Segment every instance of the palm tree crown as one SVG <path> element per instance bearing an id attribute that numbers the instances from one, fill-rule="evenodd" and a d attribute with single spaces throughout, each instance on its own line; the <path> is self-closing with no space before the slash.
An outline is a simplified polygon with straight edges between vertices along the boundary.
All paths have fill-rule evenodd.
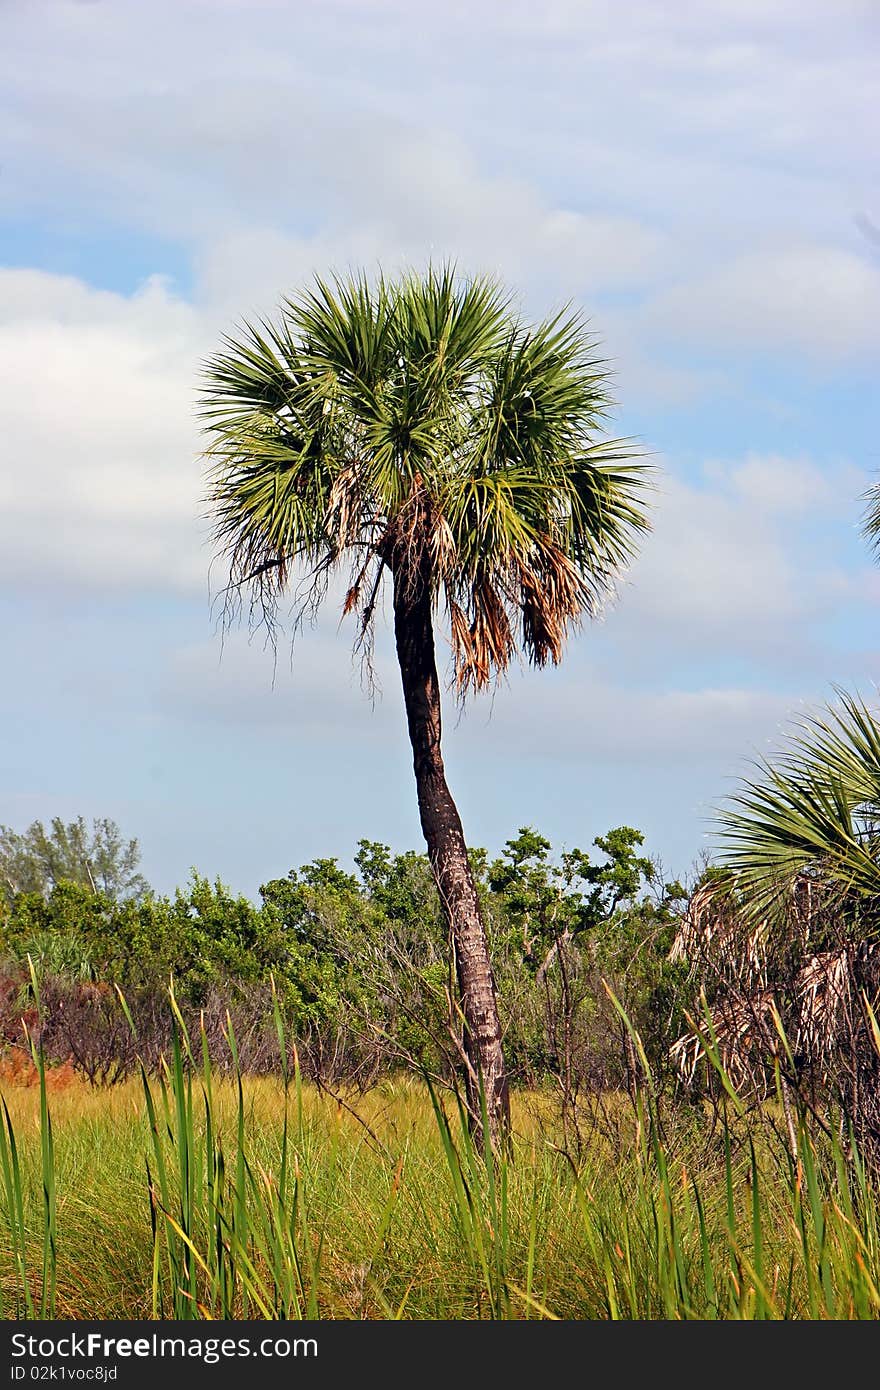
<path id="1" fill-rule="evenodd" d="M 245 328 L 207 363 L 201 413 L 211 439 L 210 500 L 217 541 L 229 564 L 231 595 L 249 591 L 255 616 L 273 622 L 278 598 L 292 580 L 306 580 L 304 605 L 316 605 L 340 567 L 348 567 L 344 611 L 360 613 L 360 639 L 369 641 L 383 574 L 428 586 L 433 608 L 445 610 L 459 692 L 483 688 L 520 653 L 537 666 L 560 660 L 566 636 L 582 617 L 595 614 L 646 528 L 647 468 L 624 443 L 596 440 L 608 409 L 607 372 L 579 315 L 557 316 L 532 329 L 524 326 L 494 282 L 481 277 L 463 283 L 447 267 L 392 282 L 361 277 L 323 283 L 284 301 L 278 322 Z"/>
<path id="2" fill-rule="evenodd" d="M 828 890 L 857 899 L 880 899 L 880 727 L 873 712 L 859 697 L 838 690 L 839 704 L 808 716 L 772 762 L 759 763 L 758 776 L 746 780 L 719 817 L 724 864 L 734 872 L 757 914 L 786 901 L 798 879 L 805 875 Z"/>

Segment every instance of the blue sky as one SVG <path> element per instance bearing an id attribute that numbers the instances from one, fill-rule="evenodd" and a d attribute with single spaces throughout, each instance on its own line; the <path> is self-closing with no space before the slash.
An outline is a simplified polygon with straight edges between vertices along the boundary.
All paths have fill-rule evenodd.
<path id="1" fill-rule="evenodd" d="M 670 872 L 683 874 L 707 842 L 712 807 L 803 709 L 844 684 L 873 697 L 880 668 L 880 578 L 859 535 L 860 495 L 880 470 L 876 407 L 880 309 L 880 191 L 876 137 L 880 12 L 855 0 L 707 0 L 698 4 L 414 0 L 71 0 L 0 5 L 0 599 L 5 675 L 0 691 L 0 822 L 22 829 L 35 817 L 110 815 L 141 841 L 145 873 L 160 890 L 183 881 L 192 865 L 254 896 L 260 883 L 320 853 L 349 858 L 360 835 L 407 847 L 420 843 L 412 773 L 388 628 L 378 634 L 379 699 L 370 703 L 335 611 L 277 657 L 238 632 L 221 645 L 211 613 L 194 402 L 198 364 L 239 317 L 271 313 L 280 295 L 319 271 L 455 256 L 462 268 L 500 273 L 535 316 L 570 299 L 588 313 L 616 370 L 617 432 L 638 435 L 660 469 L 653 533 L 602 621 L 581 633 L 558 672 L 520 672 L 461 718 L 447 711 L 446 760 L 470 841 L 496 849 L 524 823 L 571 847 L 621 822 L 639 826 Z"/>

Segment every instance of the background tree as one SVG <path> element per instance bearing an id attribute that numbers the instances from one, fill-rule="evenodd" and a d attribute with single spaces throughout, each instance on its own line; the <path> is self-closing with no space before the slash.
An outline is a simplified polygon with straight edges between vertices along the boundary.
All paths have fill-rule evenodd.
<path id="1" fill-rule="evenodd" d="M 384 578 L 391 582 L 395 634 L 423 833 L 454 948 L 462 1021 L 462 1050 L 469 1107 L 478 1131 L 483 1099 L 493 1137 L 506 1127 L 508 1100 L 500 1021 L 486 934 L 459 814 L 447 785 L 441 749 L 441 702 L 434 641 L 435 619 L 445 617 L 459 696 L 485 688 L 519 654 L 538 666 L 560 661 L 566 638 L 584 616 L 594 614 L 646 528 L 644 468 L 621 443 L 597 440 L 607 412 L 606 372 L 580 316 L 559 316 L 532 328 L 523 324 L 497 286 L 483 277 L 461 282 L 444 268 L 394 281 L 336 280 L 285 299 L 278 322 L 244 327 L 207 365 L 202 405 L 212 458 L 209 499 L 218 544 L 229 565 L 230 613 L 247 593 L 252 617 L 274 626 L 277 601 L 293 581 L 299 595 L 298 616 L 315 611 L 340 569 L 348 575 L 342 612 L 359 614 L 358 640 L 368 653 Z"/>
<path id="2" fill-rule="evenodd" d="M 18 833 L 7 826 L 0 826 L 0 893 L 8 903 L 17 892 L 36 892 L 45 895 L 62 882 L 79 884 L 116 900 L 139 899 L 148 891 L 148 884 L 138 869 L 141 856 L 137 840 L 124 838 L 117 824 L 109 818 L 94 818 L 90 830 L 82 816 L 66 824 L 60 817 L 54 817 L 48 831 L 41 821 L 35 820 L 24 833 Z"/>
<path id="3" fill-rule="evenodd" d="M 516 958 L 513 972 L 509 967 L 502 972 L 502 992 L 515 991 L 516 1002 L 508 1020 L 508 1046 L 515 1064 L 525 1064 L 529 1081 L 552 1077 L 558 1087 L 564 1140 L 579 1152 L 583 1144 L 581 1098 L 636 1082 L 631 1040 L 605 993 L 604 982 L 609 984 L 639 1031 L 657 1075 L 661 1073 L 680 1015 L 683 971 L 667 959 L 686 894 L 680 883 L 665 883 L 657 863 L 640 851 L 645 838 L 638 830 L 623 825 L 592 841 L 601 856 L 598 861 L 576 847 L 554 858 L 550 842 L 531 828 L 523 828 L 486 871 L 497 931 Z"/>
<path id="4" fill-rule="evenodd" d="M 92 1081 L 117 1081 L 128 1075 L 139 1054 L 152 1065 L 170 1045 L 169 977 L 173 974 L 177 1001 L 196 1028 L 204 1020 L 214 1062 L 227 1066 L 226 1016 L 231 1015 L 244 1070 L 277 1072 L 279 1061 L 273 1008 L 280 1005 L 305 1076 L 334 1091 L 365 1087 L 405 1066 L 448 1084 L 460 1066 L 460 1039 L 454 1006 L 456 983 L 448 948 L 448 929 L 428 856 L 361 839 L 350 873 L 333 857 L 320 857 L 262 886 L 259 905 L 196 872 L 171 894 L 121 899 L 64 878 L 47 892 L 19 892 L 0 906 L 0 1047 L 20 1044 L 22 1020 L 32 1025 L 31 968 L 36 974 L 43 1003 L 41 1033 L 48 1057 L 72 1064 Z M 505 1034 L 505 1061 L 520 1084 L 558 1087 L 568 1139 L 580 1146 L 582 1121 L 601 1110 L 601 1094 L 632 1081 L 632 1059 L 601 981 L 608 980 L 641 1034 L 656 1076 L 662 1074 L 692 989 L 681 990 L 683 969 L 666 960 L 680 912 L 680 886 L 664 884 L 637 831 L 622 826 L 593 841 L 601 859 L 576 849 L 555 856 L 548 840 L 532 829 L 522 829 L 493 862 L 482 848 L 468 850 L 487 933 Z M 136 1038 L 130 1032 L 114 986 L 122 990 L 136 1022 Z"/>

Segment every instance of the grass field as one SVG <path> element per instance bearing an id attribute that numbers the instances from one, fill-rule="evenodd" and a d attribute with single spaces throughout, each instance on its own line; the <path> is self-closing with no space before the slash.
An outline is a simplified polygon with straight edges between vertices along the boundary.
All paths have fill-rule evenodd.
<path id="1" fill-rule="evenodd" d="M 72 1080 L 54 1090 L 52 1076 L 5 1085 L 2 1146 L 2 1311 L 4 1318 L 307 1317 L 336 1318 L 875 1318 L 880 1312 L 880 1205 L 873 1183 L 837 1144 L 800 1132 L 798 1162 L 768 1126 L 749 1126 L 732 1097 L 725 1123 L 690 1113 L 658 1128 L 648 1092 L 635 1107 L 623 1098 L 608 1098 L 614 1124 L 597 1131 L 579 1165 L 558 1150 L 550 1099 L 532 1094 L 515 1096 L 512 1158 L 483 1163 L 470 1142 L 453 1096 L 439 1101 L 413 1079 L 384 1083 L 346 1108 L 298 1079 L 219 1079 L 184 1040 L 163 1074 L 99 1092 Z"/>

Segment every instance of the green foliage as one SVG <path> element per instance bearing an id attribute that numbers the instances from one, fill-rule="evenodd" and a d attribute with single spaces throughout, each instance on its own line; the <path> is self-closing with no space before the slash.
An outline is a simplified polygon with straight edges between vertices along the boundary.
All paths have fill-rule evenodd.
<path id="1" fill-rule="evenodd" d="M 20 961 L 30 956 L 39 973 L 102 981 L 133 989 L 164 988 L 173 973 L 182 997 L 197 1004 L 213 982 L 239 981 L 242 985 L 262 978 L 286 961 L 287 945 L 273 916 L 259 912 L 245 897 L 233 895 L 219 880 L 213 884 L 194 872 L 186 890 L 177 890 L 172 898 L 150 895 L 140 900 L 116 901 L 108 895 L 63 879 L 45 895 L 35 892 L 17 894 L 0 929 L 0 943 L 5 953 Z"/>
<path id="2" fill-rule="evenodd" d="M 148 892 L 148 885 L 137 869 L 141 858 L 137 839 L 125 840 L 115 822 L 107 818 L 94 819 L 90 831 L 83 817 L 68 823 L 55 816 L 48 831 L 38 819 L 22 834 L 0 825 L 0 897 L 8 904 L 18 893 L 39 893 L 45 895 L 65 881 L 76 884 L 115 900 L 140 899 Z"/>
<path id="3" fill-rule="evenodd" d="M 652 1060 L 660 1065 L 687 1000 L 685 969 L 668 961 L 675 925 L 686 895 L 679 883 L 665 883 L 655 862 L 640 852 L 644 837 L 639 831 L 623 825 L 594 840 L 597 860 L 576 847 L 553 860 L 550 842 L 528 827 L 507 843 L 503 855 L 488 867 L 487 877 L 496 935 L 502 935 L 505 948 L 499 961 L 499 985 L 503 1001 L 518 1001 L 507 1037 L 514 1064 L 527 1075 L 559 1065 L 559 1031 L 576 1050 L 578 1066 L 609 1078 L 616 1074 L 614 1058 L 620 1051 L 620 1030 L 607 1002 L 603 981 L 609 982 L 639 1025 Z M 531 995 L 523 995 L 522 969 L 534 983 Z"/>
<path id="4" fill-rule="evenodd" d="M 310 1023 L 351 1030 L 386 1046 L 390 1056 L 434 1067 L 439 1059 L 431 1037 L 446 1031 L 441 1004 L 445 1004 L 444 986 L 448 978 L 443 920 L 431 870 L 426 857 L 410 851 L 394 856 L 388 846 L 362 840 L 355 858 L 357 876 L 342 870 L 335 859 L 319 859 L 261 888 L 264 910 L 278 914 L 284 928 L 301 944 L 296 963 L 296 983 L 301 997 L 311 1006 Z"/>
<path id="5" fill-rule="evenodd" d="M 450 998 L 454 996 L 444 919 L 427 856 L 361 839 L 350 872 L 334 858 L 319 858 L 263 885 L 258 905 L 193 871 L 188 885 L 169 896 L 119 897 L 64 878 L 47 889 L 16 893 L 0 921 L 0 957 L 14 964 L 25 987 L 28 957 L 40 979 L 59 982 L 52 999 L 69 1020 L 79 998 L 79 1019 L 105 1029 L 104 1051 L 97 1060 L 84 1044 L 82 1066 L 89 1075 L 113 1076 L 106 1054 L 114 995 L 88 993 L 90 987 L 119 986 L 137 1010 L 162 997 L 172 976 L 181 1008 L 249 1008 L 254 1029 L 268 1027 L 270 983 L 305 1059 L 344 1075 L 368 1075 L 406 1063 L 445 1077 L 455 1065 Z M 513 1075 L 539 1080 L 560 1066 L 557 1030 L 566 970 L 568 977 L 567 1007 L 577 1015 L 581 1064 L 592 1076 L 617 1075 L 618 1031 L 610 1016 L 601 980 L 610 980 L 643 1031 L 651 1057 L 661 1059 L 681 1021 L 683 969 L 666 960 L 681 888 L 662 884 L 658 869 L 642 850 L 642 835 L 628 826 L 596 838 L 591 855 L 576 848 L 554 857 L 549 840 L 525 827 L 494 861 L 480 848 L 470 854 L 490 938 Z M 73 1047 L 69 1024 L 57 1036 L 58 1049 Z"/>
<path id="6" fill-rule="evenodd" d="M 425 941 L 437 939 L 446 931 L 433 876 L 427 856 L 413 851 L 392 855 L 388 846 L 361 839 L 355 861 L 364 889 L 371 902 L 408 937 L 414 948 Z"/>
<path id="7" fill-rule="evenodd" d="M 488 868 L 488 882 L 491 892 L 502 895 L 507 918 L 520 930 L 524 958 L 537 969 L 546 958 L 546 953 L 561 936 L 575 936 L 606 927 L 625 909 L 631 910 L 648 887 L 654 884 L 658 873 L 652 861 L 635 853 L 645 837 L 631 827 L 620 827 L 593 841 L 606 860 L 594 865 L 587 854 L 577 848 L 562 853 L 558 863 L 552 863 L 550 842 L 530 828 L 521 829 L 517 838 L 508 841 L 503 855 Z"/>
<path id="8" fill-rule="evenodd" d="M 288 950 L 284 969 L 274 976 L 287 1001 L 297 1000 L 296 1020 L 301 1023 L 341 1024 L 347 1010 L 353 1007 L 363 1014 L 371 1010 L 373 991 L 356 958 L 365 959 L 369 945 L 376 937 L 378 922 L 361 893 L 357 879 L 339 867 L 335 858 L 322 858 L 289 873 L 285 879 L 272 880 L 261 888 L 262 915 L 274 922 Z"/>

